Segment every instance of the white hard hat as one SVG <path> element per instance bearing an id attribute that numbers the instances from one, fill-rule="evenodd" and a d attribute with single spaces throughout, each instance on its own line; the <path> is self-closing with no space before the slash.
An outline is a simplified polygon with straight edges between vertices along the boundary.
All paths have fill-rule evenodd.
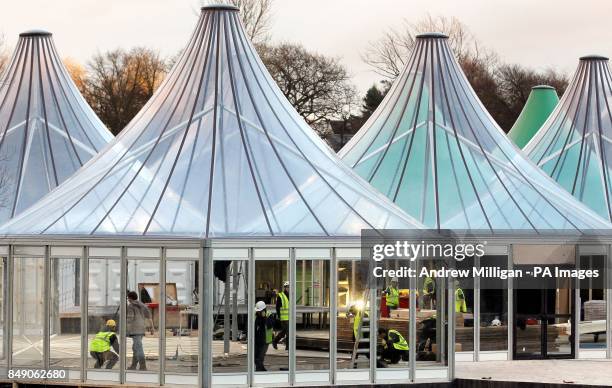
<path id="1" fill-rule="evenodd" d="M 255 306 L 255 311 L 258 312 L 263 311 L 267 307 L 264 301 L 258 301 Z"/>
<path id="2" fill-rule="evenodd" d="M 288 287 L 290 285 L 289 281 L 284 281 L 283 286 L 284 287 Z"/>

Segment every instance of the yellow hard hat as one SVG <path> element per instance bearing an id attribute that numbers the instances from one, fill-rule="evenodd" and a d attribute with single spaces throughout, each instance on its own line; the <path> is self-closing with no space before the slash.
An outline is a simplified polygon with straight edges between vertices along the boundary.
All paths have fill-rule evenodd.
<path id="1" fill-rule="evenodd" d="M 115 320 L 111 319 L 109 319 L 108 321 L 107 319 L 106 325 L 110 327 L 116 327 L 116 323 Z"/>

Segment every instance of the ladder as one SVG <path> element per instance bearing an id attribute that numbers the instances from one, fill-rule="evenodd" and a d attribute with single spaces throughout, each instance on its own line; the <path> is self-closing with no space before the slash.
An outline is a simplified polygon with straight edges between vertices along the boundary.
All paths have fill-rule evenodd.
<path id="1" fill-rule="evenodd" d="M 357 366 L 357 359 L 360 354 L 366 355 L 369 360 L 370 352 L 370 320 L 368 312 L 369 308 L 369 297 L 370 293 L 368 288 L 363 293 L 363 309 L 358 313 L 361 314 L 361 319 L 358 326 L 351 359 L 351 367 L 356 370 Z"/>

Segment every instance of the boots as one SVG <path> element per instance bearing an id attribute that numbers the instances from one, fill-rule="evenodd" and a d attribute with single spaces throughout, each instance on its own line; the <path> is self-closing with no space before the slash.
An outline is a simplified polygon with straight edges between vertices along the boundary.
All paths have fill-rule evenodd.
<path id="1" fill-rule="evenodd" d="M 140 364 L 139 370 L 144 371 L 148 370 L 147 369 L 146 364 L 146 362 L 144 358 L 141 361 L 140 359 L 139 366 Z"/>
<path id="2" fill-rule="evenodd" d="M 128 369 L 126 370 L 136 370 L 138 363 L 137 359 L 136 358 L 132 358 L 132 362 L 130 366 L 126 368 Z"/>

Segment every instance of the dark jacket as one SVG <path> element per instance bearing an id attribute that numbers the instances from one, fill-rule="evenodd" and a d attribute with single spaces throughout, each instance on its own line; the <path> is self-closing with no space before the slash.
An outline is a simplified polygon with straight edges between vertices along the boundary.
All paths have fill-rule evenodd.
<path id="1" fill-rule="evenodd" d="M 271 316 L 262 316 L 256 313 L 255 324 L 255 347 L 266 346 L 266 335 L 267 329 L 272 329 L 274 325 L 274 318 Z"/>
<path id="2" fill-rule="evenodd" d="M 151 318 L 151 313 L 148 307 L 141 302 L 137 300 L 133 301 L 128 301 L 127 308 L 127 315 L 126 319 L 127 325 L 127 336 L 136 335 L 145 335 L 145 320 Z"/>

